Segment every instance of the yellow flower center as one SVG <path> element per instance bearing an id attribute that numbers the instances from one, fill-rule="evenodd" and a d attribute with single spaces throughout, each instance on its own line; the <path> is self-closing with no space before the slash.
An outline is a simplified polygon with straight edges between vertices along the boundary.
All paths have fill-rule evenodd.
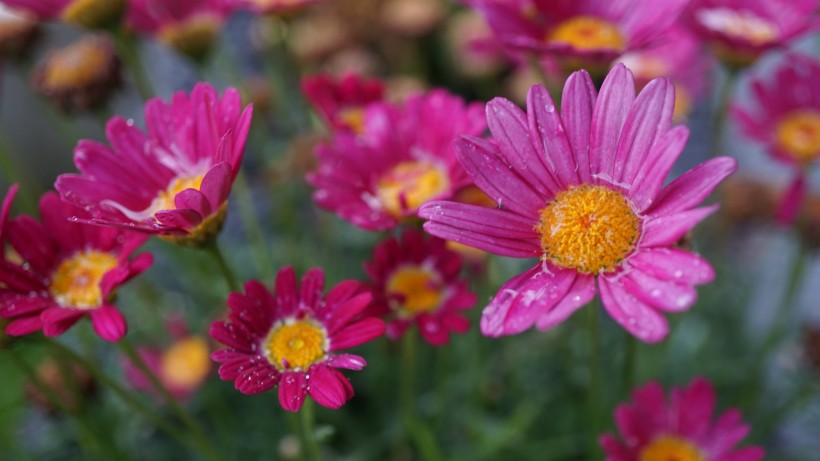
<path id="1" fill-rule="evenodd" d="M 801 162 L 808 162 L 820 157 L 820 111 L 812 110 L 799 110 L 789 114 L 782 119 L 777 126 L 776 131 L 776 137 L 778 145 L 788 152 L 797 160 Z"/>
<path id="2" fill-rule="evenodd" d="M 52 296 L 61 306 L 83 309 L 93 309 L 99 307 L 103 301 L 99 284 L 105 274 L 116 267 L 118 262 L 117 258 L 113 254 L 92 250 L 80 252 L 62 262 L 55 271 L 52 276 L 49 289 Z"/>
<path id="3" fill-rule="evenodd" d="M 66 6 L 62 12 L 61 17 L 64 22 L 70 24 L 88 28 L 97 28 L 114 22 L 121 16 L 125 6 L 125 0 L 73 0 Z"/>
<path id="4" fill-rule="evenodd" d="M 191 18 L 183 22 L 166 26 L 159 33 L 159 39 L 181 53 L 194 58 L 201 58 L 211 50 L 214 41 L 219 31 L 221 23 L 217 17 L 209 14 L 203 14 Z"/>
<path id="5" fill-rule="evenodd" d="M 47 88 L 70 88 L 81 87 L 90 83 L 110 64 L 110 52 L 96 40 L 90 40 L 83 40 L 56 52 L 49 58 L 44 67 L 44 74 L 43 85 Z"/>
<path id="6" fill-rule="evenodd" d="M 639 457 L 639 461 L 706 461 L 705 457 L 695 445 L 685 439 L 673 436 L 662 436 L 655 439 L 640 452 Z"/>
<path id="7" fill-rule="evenodd" d="M 535 228 L 540 232 L 544 257 L 560 267 L 569 268 L 585 273 L 593 274 L 611 271 L 631 252 L 639 236 L 640 220 L 622 194 L 604 186 L 581 185 L 559 193 L 549 205 L 540 211 L 541 221 Z"/>
<path id="8" fill-rule="evenodd" d="M 425 203 L 441 196 L 450 188 L 450 181 L 447 172 L 440 166 L 427 161 L 407 161 L 399 164 L 383 176 L 378 183 L 377 188 L 378 198 L 384 209 L 396 217 L 401 217 L 416 210 Z"/>
<path id="9" fill-rule="evenodd" d="M 417 266 L 406 266 L 395 271 L 389 279 L 386 288 L 387 294 L 392 297 L 401 299 L 400 304 L 397 308 L 400 314 L 414 316 L 422 313 L 435 311 L 440 306 L 443 296 L 441 284 L 438 275 L 433 271 Z"/>
<path id="10" fill-rule="evenodd" d="M 324 328 L 313 320 L 299 320 L 289 319 L 274 326 L 265 342 L 267 346 L 267 359 L 281 371 L 292 370 L 306 370 L 313 364 L 323 360 L 329 347 L 327 335 Z"/>
<path id="11" fill-rule="evenodd" d="M 153 201 L 149 209 L 152 215 L 159 211 L 166 210 L 172 210 L 176 209 L 175 200 L 175 196 L 179 193 L 190 188 L 199 190 L 204 177 L 205 176 L 183 177 L 179 177 L 172 180 L 169 184 L 166 190 L 160 192 Z"/>
<path id="12" fill-rule="evenodd" d="M 625 38 L 617 26 L 610 22 L 596 17 L 588 16 L 576 16 L 561 23 L 548 34 L 548 41 L 566 44 L 578 49 L 587 50 L 598 50 L 603 49 L 607 50 L 620 51 L 624 50 L 626 46 Z"/>
<path id="13" fill-rule="evenodd" d="M 734 10 L 726 8 L 703 9 L 697 13 L 697 18 L 703 26 L 731 37 L 747 41 L 754 45 L 761 45 L 776 40 L 779 36 L 777 26 L 747 10 Z"/>
<path id="14" fill-rule="evenodd" d="M 211 365 L 209 354 L 209 348 L 207 343 L 202 337 L 191 336 L 176 342 L 164 353 L 161 359 L 161 375 L 168 384 L 175 388 L 192 389 L 204 380 L 210 371 Z"/>
<path id="15" fill-rule="evenodd" d="M 689 91 L 688 91 L 680 84 L 675 84 L 675 103 L 673 113 L 673 119 L 677 122 L 682 122 L 688 117 L 692 109 L 692 97 Z"/>
<path id="16" fill-rule="evenodd" d="M 354 133 L 359 135 L 364 133 L 364 126 L 365 118 L 363 109 L 358 107 L 352 107 L 340 111 L 338 117 L 343 123 L 346 126 Z"/>

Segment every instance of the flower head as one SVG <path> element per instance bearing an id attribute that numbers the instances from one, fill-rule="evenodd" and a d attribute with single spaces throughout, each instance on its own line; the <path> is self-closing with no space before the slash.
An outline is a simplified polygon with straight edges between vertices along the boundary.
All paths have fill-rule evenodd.
<path id="1" fill-rule="evenodd" d="M 736 450 L 735 446 L 749 433 L 749 426 L 743 423 L 739 410 L 728 410 L 712 421 L 715 404 L 715 391 L 710 382 L 701 377 L 692 381 L 688 387 L 673 389 L 669 400 L 665 399 L 663 388 L 656 382 L 651 382 L 633 392 L 633 402 L 620 405 L 615 412 L 615 419 L 621 434 L 622 441 L 609 434 L 601 436 L 601 444 L 606 454 L 605 461 L 757 461 L 763 458 L 765 452 L 759 447 L 748 447 Z"/>
<path id="2" fill-rule="evenodd" d="M 355 225 L 368 230 L 383 230 L 393 228 L 402 221 L 414 218 L 419 207 L 429 200 L 448 198 L 461 187 L 469 183 L 469 179 L 457 160 L 453 148 L 453 140 L 460 134 L 479 135 L 485 130 L 480 104 L 465 104 L 461 99 L 442 90 L 435 90 L 428 93 L 412 96 L 401 106 L 385 103 L 374 103 L 367 106 L 364 116 L 363 133 L 359 135 L 346 131 L 338 131 L 330 142 L 319 146 L 316 151 L 319 162 L 318 170 L 308 175 L 308 180 L 316 189 L 314 196 L 316 203 Z"/>
<path id="3" fill-rule="evenodd" d="M 753 79 L 751 83 L 754 97 L 754 107 L 733 104 L 733 115 L 745 135 L 765 146 L 772 157 L 792 167 L 796 174 L 785 195 L 777 215 L 782 223 L 791 223 L 796 216 L 805 193 L 805 175 L 811 166 L 820 164 L 820 73 L 820 61 L 807 56 L 790 54 L 774 72 L 772 78 L 767 81 L 760 78 Z"/>
<path id="4" fill-rule="evenodd" d="M 26 11 L 15 8 L 10 8 L 0 2 L 0 58 L 13 57 L 17 57 L 26 53 L 39 35 L 40 31 L 39 25 L 35 18 Z"/>
<path id="5" fill-rule="evenodd" d="M 448 343 L 450 332 L 465 333 L 469 328 L 469 321 L 460 311 L 474 307 L 477 298 L 469 289 L 466 281 L 458 279 L 462 265 L 461 256 L 445 247 L 445 240 L 427 237 L 417 230 L 406 230 L 400 240 L 394 237 L 389 237 L 375 248 L 373 259 L 364 265 L 372 281 L 374 296 L 372 311 L 376 314 L 388 318 L 387 335 L 393 339 L 399 339 L 412 324 L 418 325 L 420 335 L 432 345 L 439 346 Z"/>
<path id="6" fill-rule="evenodd" d="M 108 341 L 118 341 L 127 331 L 125 319 L 112 303 L 117 287 L 149 268 L 153 260 L 151 254 L 142 254 L 131 260 L 132 253 L 145 241 L 145 237 L 136 233 L 72 222 L 68 219 L 73 216 L 87 217 L 86 211 L 61 201 L 55 193 L 48 192 L 40 200 L 41 222 L 27 215 L 21 215 L 4 224 L 3 238 L 7 239 L 23 262 L 15 263 L 3 257 L 0 264 L 0 317 L 12 320 L 5 329 L 9 335 L 20 336 L 40 330 L 47 336 L 59 336 L 85 316 L 90 317 L 94 329 L 100 337 Z M 7 216 L 13 189 L 4 202 L 2 217 Z"/>
<path id="7" fill-rule="evenodd" d="M 456 142 L 457 155 L 478 186 L 499 205 L 498 209 L 440 201 L 423 205 L 418 215 L 429 220 L 424 227 L 431 234 L 505 256 L 541 259 L 536 266 L 505 283 L 484 311 L 481 325 L 484 335 L 495 336 L 518 333 L 534 325 L 543 331 L 561 322 L 600 293 L 605 308 L 617 323 L 642 340 L 653 343 L 666 337 L 669 327 L 662 313 L 686 310 L 697 300 L 694 286 L 711 281 L 715 274 L 705 259 L 675 247 L 676 242 L 700 221 L 713 212 L 717 207 L 694 208 L 738 165 L 732 158 L 719 157 L 696 167 L 664 187 L 664 181 L 689 136 L 686 126 L 671 128 L 675 91 L 669 79 L 655 79 L 636 97 L 632 73 L 619 64 L 608 75 L 598 96 L 586 71 L 572 73 L 563 90 L 563 110 L 560 115 L 544 86 L 534 85 L 529 92 L 526 115 L 506 99 L 498 98 L 487 104 L 487 118 L 492 137 L 490 141 L 465 136 Z"/>
<path id="8" fill-rule="evenodd" d="M 181 244 L 192 245 L 204 244 L 216 235 L 224 221 L 228 195 L 239 168 L 250 123 L 252 108 L 243 109 L 238 91 L 230 87 L 220 98 L 211 85 L 202 83 L 195 86 L 190 95 L 178 91 L 168 103 L 156 98 L 147 102 L 145 110 L 147 133 L 134 126 L 133 122 L 115 116 L 107 123 L 106 130 L 111 147 L 89 140 L 82 140 L 75 149 L 74 161 L 81 174 L 64 174 L 57 179 L 56 186 L 64 200 L 89 210 L 93 216 L 81 220 L 102 225 L 110 225 L 163 236 Z"/>
<path id="9" fill-rule="evenodd" d="M 125 8 L 125 0 L 2 0 L 6 5 L 28 10 L 42 20 L 61 20 L 66 23 L 88 28 L 100 28 L 114 23 L 119 20 Z"/>
<path id="10" fill-rule="evenodd" d="M 364 131 L 364 117 L 365 109 L 368 104 L 383 100 L 384 86 L 382 82 L 375 78 L 369 78 L 353 74 L 349 74 L 337 80 L 327 74 L 318 74 L 313 76 L 305 77 L 301 84 L 303 93 L 327 124 L 337 130 L 346 130 L 360 134 Z"/>
<path id="11" fill-rule="evenodd" d="M 318 403 L 329 408 L 339 408 L 353 396 L 353 389 L 348 380 L 338 369 L 360 370 L 367 364 L 362 357 L 340 351 L 363 344 L 384 334 L 385 329 L 383 321 L 374 317 L 356 320 L 367 307 L 372 297 L 359 282 L 350 280 L 341 282 L 323 296 L 324 276 L 322 269 L 312 269 L 306 272 L 300 286 L 291 267 L 279 270 L 272 293 L 258 281 L 246 282 L 244 293 L 233 293 L 228 297 L 229 320 L 213 323 L 210 332 L 212 338 L 229 347 L 212 353 L 213 360 L 220 362 L 219 375 L 225 381 L 235 381 L 236 389 L 245 394 L 255 394 L 266 391 L 278 385 L 280 403 L 286 411 L 299 411 L 307 394 Z"/>

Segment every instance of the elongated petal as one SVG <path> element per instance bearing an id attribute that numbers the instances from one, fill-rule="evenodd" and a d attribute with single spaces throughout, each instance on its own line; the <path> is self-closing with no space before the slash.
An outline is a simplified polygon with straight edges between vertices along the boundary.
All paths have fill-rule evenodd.
<path id="1" fill-rule="evenodd" d="M 690 230 L 698 223 L 714 212 L 718 209 L 718 205 L 714 205 L 706 207 L 699 208 L 678 212 L 674 214 L 657 217 L 647 222 L 643 227 L 643 233 L 639 242 L 640 247 L 670 246 L 675 244 Z"/>
<path id="2" fill-rule="evenodd" d="M 564 86 L 562 100 L 562 122 L 575 159 L 579 179 L 581 183 L 587 183 L 591 181 L 590 159 L 590 132 L 593 112 L 597 97 L 597 92 L 590 76 L 584 69 L 571 74 Z"/>
<path id="3" fill-rule="evenodd" d="M 385 327 L 384 323 L 381 319 L 373 318 L 368 318 L 350 325 L 335 334 L 330 340 L 330 344 L 329 351 L 339 351 L 357 346 L 381 336 L 385 333 Z"/>
<path id="4" fill-rule="evenodd" d="M 593 177 L 613 178 L 615 154 L 621 131 L 631 107 L 635 99 L 635 92 L 634 79 L 631 72 L 622 64 L 618 64 L 609 73 L 603 83 L 593 112 L 590 133 L 590 168 Z"/>
<path id="5" fill-rule="evenodd" d="M 662 340 L 668 335 L 669 327 L 665 318 L 658 312 L 629 293 L 616 281 L 609 280 L 605 277 L 599 277 L 598 283 L 602 301 L 605 308 L 612 318 L 625 329 L 637 338 L 648 343 L 655 343 Z"/>
<path id="6" fill-rule="evenodd" d="M 294 372 L 292 373 L 284 373 L 281 378 L 279 385 L 279 400 L 282 407 L 287 411 L 295 412 L 300 410 L 304 402 L 307 391 L 307 382 L 303 373 Z"/>
<path id="7" fill-rule="evenodd" d="M 92 325 L 96 333 L 103 339 L 110 342 L 118 342 L 127 332 L 127 325 L 124 317 L 117 308 L 109 305 L 104 305 L 90 312 Z"/>
<path id="8" fill-rule="evenodd" d="M 341 373 L 334 369 L 320 364 L 312 367 L 311 366 L 308 384 L 308 393 L 316 402 L 323 406 L 334 409 L 338 409 L 352 397 L 352 388 L 346 378 Z"/>
<path id="9" fill-rule="evenodd" d="M 689 136 L 689 131 L 687 127 L 681 125 L 673 128 L 662 136 L 640 167 L 630 187 L 630 197 L 638 210 L 643 211 L 652 204 L 673 166 L 681 154 Z"/>
<path id="10" fill-rule="evenodd" d="M 535 85 L 528 91 L 527 102 L 529 128 L 533 141 L 546 161 L 548 171 L 556 177 L 556 182 L 564 188 L 579 182 L 576 163 L 559 114 L 555 104 L 546 88 L 541 85 Z"/>
<path id="11" fill-rule="evenodd" d="M 718 157 L 703 163 L 685 173 L 662 189 L 655 201 L 654 205 L 647 209 L 646 214 L 657 216 L 661 216 L 690 209 L 700 204 L 705 198 L 709 196 L 721 181 L 737 170 L 737 160 L 727 157 Z"/>
<path id="12" fill-rule="evenodd" d="M 536 321 L 536 325 L 537 329 L 544 331 L 563 322 L 579 309 L 584 306 L 592 300 L 596 293 L 595 280 L 593 276 L 579 274 L 563 298 L 554 308 L 549 310 L 540 316 Z"/>
<path id="13" fill-rule="evenodd" d="M 429 233 L 443 239 L 452 241 L 499 255 L 520 258 L 529 258 L 539 256 L 543 251 L 540 245 L 529 240 L 509 239 L 498 237 L 489 236 L 479 232 L 459 227 L 431 221 L 424 224 L 424 229 Z"/>
<path id="14" fill-rule="evenodd" d="M 633 270 L 621 278 L 620 281 L 626 290 L 643 302 L 655 308 L 669 312 L 678 312 L 685 311 L 694 304 L 697 299 L 697 292 L 691 285 L 661 280 L 638 270 Z"/>
<path id="15" fill-rule="evenodd" d="M 654 248 L 650 249 L 642 249 L 628 259 L 629 264 L 635 268 L 658 279 L 698 285 L 711 282 L 715 276 L 714 270 L 706 260 L 696 255 L 683 250 L 672 248 Z"/>

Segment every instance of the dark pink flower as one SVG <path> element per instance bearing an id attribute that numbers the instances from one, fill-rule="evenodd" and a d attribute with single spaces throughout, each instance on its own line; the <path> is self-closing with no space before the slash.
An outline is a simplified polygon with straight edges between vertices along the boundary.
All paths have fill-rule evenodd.
<path id="1" fill-rule="evenodd" d="M 242 160 L 245 142 L 250 123 L 252 107 L 243 110 L 239 92 L 232 88 L 227 89 L 221 99 L 209 84 L 201 83 L 196 85 L 189 96 L 183 92 L 175 93 L 169 104 L 157 98 L 147 102 L 145 110 L 147 133 L 141 130 L 131 121 L 115 116 L 107 123 L 106 131 L 111 147 L 89 140 L 81 140 L 75 149 L 74 161 L 81 174 L 62 174 L 55 184 L 64 200 L 89 210 L 93 216 L 82 221 L 168 236 L 183 244 L 200 244 L 215 236 L 224 221 L 228 196 Z"/>
<path id="2" fill-rule="evenodd" d="M 3 257 L 0 261 L 0 316 L 11 321 L 6 328 L 6 334 L 16 336 L 25 335 L 41 330 L 47 336 L 59 336 L 85 316 L 90 317 L 94 329 L 101 338 L 108 341 L 118 341 L 127 331 L 125 318 L 112 303 L 116 288 L 150 267 L 154 258 L 149 254 L 142 254 L 131 260 L 131 255 L 145 240 L 145 236 L 131 232 L 71 222 L 69 218 L 73 216 L 87 217 L 86 212 L 60 200 L 56 193 L 48 192 L 40 199 L 41 223 L 28 215 L 21 215 L 4 224 L 4 236 L 20 259 L 20 264 Z M 4 202 L 2 217 L 6 218 L 13 189 Z"/>
<path id="3" fill-rule="evenodd" d="M 211 337 L 229 348 L 213 352 L 212 359 L 220 363 L 219 374 L 224 381 L 235 381 L 235 388 L 245 394 L 258 394 L 279 385 L 279 401 L 286 411 L 299 411 L 307 394 L 322 406 L 337 409 L 353 396 L 353 387 L 339 369 L 361 370 L 367 363 L 358 355 L 338 352 L 363 344 L 384 334 L 385 328 L 382 320 L 375 318 L 357 319 L 371 301 L 372 295 L 358 282 L 351 280 L 340 282 L 323 297 L 324 275 L 322 269 L 311 269 L 305 273 L 300 286 L 291 267 L 284 267 L 277 275 L 273 292 L 269 292 L 263 284 L 253 280 L 246 283 L 244 293 L 232 293 L 228 299 L 229 313 L 227 321 L 214 322 L 210 330 Z"/>
<path id="4" fill-rule="evenodd" d="M 379 79 L 350 74 L 346 75 L 338 80 L 328 74 L 319 74 L 303 78 L 301 85 L 302 90 L 308 100 L 327 124 L 338 130 L 347 130 L 359 134 L 363 133 L 365 108 L 368 104 L 383 100 L 384 86 Z"/>
<path id="5" fill-rule="evenodd" d="M 667 336 L 669 327 L 663 313 L 685 311 L 697 300 L 695 286 L 711 281 L 715 274 L 706 260 L 674 246 L 690 229 L 718 207 L 696 208 L 726 176 L 737 170 L 735 159 L 718 157 L 696 167 L 664 187 L 664 181 L 689 137 L 685 126 L 671 127 L 674 104 L 674 87 L 668 79 L 653 79 L 636 98 L 633 76 L 623 65 L 618 65 L 608 74 L 598 95 L 586 71 L 573 72 L 564 88 L 560 114 L 544 86 L 533 86 L 528 95 L 526 114 L 509 101 L 499 97 L 487 104 L 487 118 L 492 140 L 464 136 L 456 142 L 457 155 L 479 188 L 498 204 L 498 209 L 441 201 L 426 203 L 418 215 L 429 220 L 423 227 L 431 234 L 504 256 L 541 259 L 534 267 L 508 281 L 484 310 L 481 327 L 487 336 L 517 334 L 535 325 L 543 331 L 560 323 L 591 300 L 599 290 L 605 309 L 617 323 L 644 342 L 658 342 Z"/>
<path id="6" fill-rule="evenodd" d="M 318 169 L 306 178 L 316 188 L 313 197 L 317 204 L 359 227 L 369 230 L 385 230 L 395 227 L 402 221 L 415 218 L 418 207 L 429 200 L 447 198 L 470 181 L 454 154 L 453 142 L 459 134 L 481 135 L 486 126 L 481 110 L 482 104 L 465 104 L 463 100 L 442 90 L 435 90 L 428 93 L 411 96 L 404 104 L 372 103 L 365 109 L 363 134 L 359 135 L 346 131 L 338 131 L 330 142 L 319 146 L 316 151 L 319 162 Z"/>
<path id="7" fill-rule="evenodd" d="M 736 408 L 724 412 L 714 422 L 715 391 L 710 382 L 702 378 L 697 378 L 687 387 L 673 389 L 669 401 L 665 399 L 663 387 L 655 381 L 633 391 L 633 402 L 620 405 L 614 415 L 622 441 L 610 434 L 602 435 L 600 442 L 606 454 L 605 461 L 758 461 L 766 454 L 761 447 L 734 448 L 749 433 L 749 426 L 743 423 L 741 414 Z"/>
<path id="8" fill-rule="evenodd" d="M 374 294 L 372 313 L 388 318 L 387 334 L 392 339 L 399 339 L 412 324 L 418 325 L 420 335 L 432 345 L 441 346 L 449 341 L 450 332 L 464 333 L 469 329 L 470 321 L 460 312 L 475 306 L 476 296 L 470 291 L 466 280 L 458 279 L 463 265 L 459 253 L 446 249 L 444 240 L 428 237 L 416 230 L 406 230 L 400 240 L 394 237 L 389 237 L 375 248 L 372 261 L 365 263 L 365 269 L 370 277 Z"/>

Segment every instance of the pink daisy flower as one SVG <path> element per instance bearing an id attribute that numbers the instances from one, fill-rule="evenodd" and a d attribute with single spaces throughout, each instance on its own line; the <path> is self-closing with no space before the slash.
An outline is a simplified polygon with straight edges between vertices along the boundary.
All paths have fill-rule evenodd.
<path id="1" fill-rule="evenodd" d="M 250 106 L 243 110 L 238 90 L 229 87 L 221 98 L 209 84 L 201 83 L 196 85 L 189 96 L 183 92 L 176 93 L 168 104 L 158 98 L 148 101 L 145 108 L 146 133 L 134 126 L 133 122 L 117 117 L 110 119 L 106 128 L 111 147 L 89 140 L 81 140 L 74 151 L 74 161 L 81 174 L 62 174 L 55 185 L 64 200 L 89 210 L 93 216 L 80 221 L 125 228 L 164 236 L 180 244 L 201 245 L 218 234 L 226 216 L 227 200 L 242 159 L 252 111 Z"/>
<path id="2" fill-rule="evenodd" d="M 364 114 L 365 108 L 369 103 L 382 101 L 384 92 L 384 85 L 379 79 L 366 77 L 354 74 L 348 74 L 338 80 L 326 74 L 319 74 L 303 78 L 301 85 L 303 93 L 314 108 L 328 125 L 337 130 L 347 130 L 357 134 L 362 134 L 364 127 Z"/>
<path id="3" fill-rule="evenodd" d="M 322 2 L 327 0 L 232 0 L 237 7 L 250 9 L 252 11 L 263 14 L 271 13 L 276 14 L 291 13 L 313 4 Z"/>
<path id="4" fill-rule="evenodd" d="M 365 269 L 372 281 L 374 296 L 372 310 L 374 314 L 388 318 L 387 333 L 391 339 L 399 339 L 413 323 L 418 325 L 420 335 L 429 343 L 435 346 L 442 346 L 448 342 L 450 332 L 464 333 L 469 329 L 470 321 L 460 312 L 475 306 L 476 295 L 469 291 L 467 281 L 459 279 L 463 261 L 457 252 L 446 249 L 444 240 L 427 237 L 421 232 L 407 229 L 401 239 L 389 237 L 375 248 L 372 261 L 365 263 Z"/>
<path id="5" fill-rule="evenodd" d="M 13 336 L 27 335 L 40 330 L 47 336 L 59 336 L 84 317 L 88 316 L 96 333 L 104 340 L 116 342 L 127 333 L 126 320 L 112 302 L 116 289 L 121 285 L 150 267 L 153 259 L 151 254 L 142 254 L 131 260 L 132 253 L 145 241 L 145 237 L 136 233 L 70 222 L 72 216 L 87 217 L 85 211 L 63 202 L 54 192 L 46 193 L 40 200 L 41 223 L 26 214 L 5 222 L 15 189 L 11 189 L 4 202 L 2 212 L 4 236 L 22 261 L 17 263 L 1 258 L 0 263 L 0 317 L 10 320 L 5 332 Z"/>
<path id="6" fill-rule="evenodd" d="M 110 25 L 119 20 L 125 7 L 125 0 L 2 0 L 2 3 L 12 7 L 16 7 L 30 11 L 41 20 L 61 20 L 67 23 L 94 28 Z"/>
<path id="7" fill-rule="evenodd" d="M 428 93 L 411 96 L 402 106 L 385 103 L 372 103 L 364 110 L 364 134 L 358 136 L 350 132 L 337 132 L 330 142 L 317 147 L 318 169 L 306 178 L 317 189 L 312 196 L 318 205 L 361 228 L 376 231 L 393 228 L 403 221 L 414 218 L 419 207 L 429 200 L 447 198 L 470 181 L 457 159 L 453 147 L 453 140 L 460 134 L 481 135 L 486 126 L 479 103 L 465 104 L 463 100 L 442 90 L 434 90 Z"/>
<path id="8" fill-rule="evenodd" d="M 655 381 L 633 391 L 633 403 L 620 405 L 614 414 L 623 442 L 610 434 L 602 435 L 600 442 L 606 454 L 606 461 L 759 461 L 765 453 L 761 447 L 747 447 L 735 450 L 735 446 L 749 433 L 749 426 L 743 423 L 741 413 L 733 408 L 721 414 L 716 421 L 712 421 L 716 398 L 714 389 L 710 382 L 702 378 L 697 378 L 687 388 L 673 389 L 669 400 L 665 399 L 663 387 Z"/>
<path id="9" fill-rule="evenodd" d="M 655 79 L 636 97 L 633 76 L 623 65 L 617 65 L 608 75 L 598 96 L 586 71 L 573 72 L 563 89 L 563 112 L 559 114 L 545 87 L 534 85 L 528 94 L 526 114 L 506 99 L 497 98 L 487 104 L 487 118 L 492 137 L 491 141 L 465 136 L 456 142 L 457 155 L 477 186 L 499 204 L 497 209 L 440 201 L 427 203 L 418 215 L 429 220 L 423 227 L 431 234 L 505 256 L 541 259 L 534 267 L 506 282 L 483 312 L 481 330 L 487 336 L 514 335 L 534 325 L 543 331 L 561 322 L 600 293 L 605 309 L 617 323 L 644 342 L 661 341 L 670 329 L 663 313 L 687 310 L 697 298 L 694 286 L 712 281 L 715 273 L 704 259 L 674 246 L 690 229 L 718 207 L 695 208 L 738 165 L 734 159 L 722 157 L 704 163 L 663 187 L 666 177 L 687 141 L 688 129 L 682 125 L 671 129 L 675 91 L 669 79 Z"/>
<path id="10" fill-rule="evenodd" d="M 649 0 L 628 0 L 613 2 L 604 2 L 596 0 L 519 0 L 509 1 L 487 0 L 470 0 L 470 4 L 484 15 L 499 40 L 509 47 L 531 53 L 549 53 L 563 58 L 565 64 L 572 68 L 592 66 L 603 71 L 617 57 L 625 52 L 647 46 L 675 22 L 689 0 L 671 0 L 660 2 Z"/>
<path id="11" fill-rule="evenodd" d="M 211 337 L 229 348 L 213 352 L 212 359 L 220 363 L 219 374 L 224 381 L 235 381 L 235 388 L 245 394 L 258 394 L 279 385 L 279 401 L 286 411 L 299 411 L 307 394 L 322 406 L 337 409 L 353 396 L 353 388 L 347 379 L 338 369 L 361 370 L 367 363 L 358 355 L 337 352 L 369 342 L 385 333 L 383 320 L 375 318 L 356 319 L 367 307 L 373 296 L 358 282 L 351 280 L 340 282 L 323 297 L 324 275 L 322 269 L 312 269 L 306 272 L 299 287 L 292 267 L 286 267 L 278 272 L 273 294 L 261 283 L 253 280 L 246 283 L 244 293 L 231 293 L 227 302 L 230 309 L 227 321 L 214 322 L 210 330 Z"/>
<path id="12" fill-rule="evenodd" d="M 690 6 L 686 15 L 688 24 L 705 40 L 713 44 L 716 54 L 727 62 L 738 65 L 748 65 L 768 49 L 780 47 L 797 36 L 809 31 L 817 29 L 820 24 L 816 14 L 819 5 L 817 0 L 694 0 Z"/>
<path id="13" fill-rule="evenodd" d="M 805 176 L 810 167 L 820 162 L 820 83 L 820 61 L 808 56 L 790 54 L 773 73 L 773 77 L 767 81 L 757 78 L 750 80 L 755 108 L 734 103 L 731 112 L 746 136 L 766 146 L 769 153 L 777 160 L 789 165 L 795 172 L 795 176 L 785 195 L 777 213 L 778 220 L 786 224 L 791 223 L 796 216 L 806 192 Z"/>

